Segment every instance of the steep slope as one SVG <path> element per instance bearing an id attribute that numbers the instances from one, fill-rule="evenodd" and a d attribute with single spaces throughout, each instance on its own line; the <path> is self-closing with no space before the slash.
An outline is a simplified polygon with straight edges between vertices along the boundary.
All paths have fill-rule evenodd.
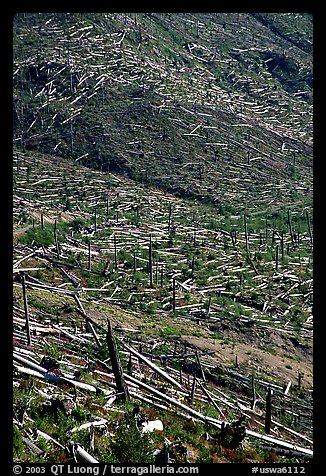
<path id="1" fill-rule="evenodd" d="M 311 16 L 302 14 L 82 14 L 43 14 L 18 14 L 14 20 L 14 116 L 15 144 L 25 149 L 54 153 L 93 167 L 125 173 L 138 180 L 150 182 L 180 194 L 209 200 L 218 205 L 240 209 L 266 205 L 266 190 L 273 196 L 278 184 L 286 183 L 285 191 L 275 198 L 275 205 L 292 202 L 297 190 L 299 177 L 306 193 L 310 189 L 312 160 L 312 91 Z M 298 38 L 297 29 L 303 34 Z"/>
<path id="2" fill-rule="evenodd" d="M 16 444 L 16 462 L 72 462 L 78 444 L 101 462 L 122 462 L 114 453 L 114 443 L 125 423 L 122 415 L 129 412 L 132 404 L 140 406 L 142 415 L 163 420 L 163 433 L 153 436 L 152 454 L 168 442 L 173 462 L 293 462 L 294 453 L 282 450 L 292 448 L 301 463 L 312 456 L 312 239 L 308 214 L 297 211 L 248 216 L 246 221 L 239 215 L 221 214 L 212 206 L 176 197 L 122 176 L 79 166 L 66 159 L 34 152 L 15 152 L 14 157 L 14 222 L 16 228 L 13 269 L 14 405 L 16 431 L 41 451 L 34 457 L 29 446 Z M 128 405 L 119 402 L 106 343 L 106 328 L 108 318 L 114 327 L 123 367 L 132 397 Z M 266 391 L 274 388 L 271 441 L 264 431 Z M 148 359 L 183 385 L 182 391 L 177 392 L 148 367 Z M 221 419 L 231 426 L 241 420 L 241 441 L 222 437 Z M 137 355 L 128 356 L 130 342 L 147 360 L 147 365 L 140 364 Z M 23 286 L 23 275 L 29 316 L 28 332 Z M 88 431 L 94 425 L 95 440 L 88 439 Z M 64 406 L 69 400 L 74 406 L 72 413 Z M 46 372 L 44 366 L 51 362 L 55 367 Z M 176 452 L 182 444 L 183 454 Z M 205 380 L 198 364 L 199 357 Z M 132 458 L 141 457 L 134 452 Z"/>
<path id="3" fill-rule="evenodd" d="M 16 462 L 84 462 L 90 457 L 104 463 L 125 463 L 126 442 L 130 437 L 128 463 L 152 461 L 167 448 L 172 462 L 304 463 L 312 458 L 313 341 L 312 104 L 312 19 L 310 14 L 282 13 L 115 13 L 105 14 L 25 13 L 14 17 L 14 88 L 13 223 L 14 456 Z M 108 319 L 113 326 L 122 367 L 131 398 L 122 402 L 107 338 Z M 142 418 L 162 420 L 163 430 L 152 434 L 149 442 L 127 419 L 137 408 Z M 274 391 L 269 431 L 266 426 L 268 395 Z"/>

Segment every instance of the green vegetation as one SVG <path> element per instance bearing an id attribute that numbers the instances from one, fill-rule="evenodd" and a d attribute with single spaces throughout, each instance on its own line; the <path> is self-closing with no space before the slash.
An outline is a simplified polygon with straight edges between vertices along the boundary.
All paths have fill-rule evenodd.
<path id="1" fill-rule="evenodd" d="M 58 15 L 16 15 L 14 20 L 15 58 L 17 62 L 34 50 L 38 54 L 39 64 L 20 68 L 14 79 L 15 98 L 14 121 L 16 131 L 26 130 L 24 138 L 28 148 L 48 153 L 55 148 L 58 155 L 75 159 L 86 157 L 79 163 L 112 172 L 125 173 L 139 181 L 171 190 L 178 196 L 197 198 L 204 203 L 212 203 L 222 214 L 238 212 L 240 208 L 228 200 L 220 201 L 226 184 L 216 183 L 229 159 L 213 147 L 207 147 L 206 143 L 229 141 L 222 121 L 228 128 L 234 121 L 221 106 L 212 87 L 215 81 L 224 90 L 236 95 L 239 91 L 262 104 L 265 99 L 254 92 L 254 83 L 264 86 L 265 76 L 271 74 L 273 87 L 280 98 L 288 91 L 306 89 L 301 99 L 309 102 L 311 97 L 311 58 L 298 52 L 285 57 L 263 46 L 267 36 L 254 35 L 262 53 L 247 51 L 245 55 L 234 54 L 234 49 L 247 45 L 252 31 L 261 29 L 261 21 L 282 37 L 277 47 L 281 49 L 285 40 L 293 50 L 293 44 L 302 47 L 287 26 L 288 22 L 301 24 L 302 37 L 311 38 L 311 19 L 303 14 L 255 14 L 249 19 L 244 15 L 240 20 L 235 13 L 226 18 L 222 15 L 198 14 L 198 24 L 189 13 L 183 15 L 155 14 L 113 14 L 88 16 L 73 13 L 67 16 Z M 78 79 L 84 72 L 84 57 L 89 57 L 89 67 L 104 68 L 100 47 L 106 48 L 110 53 L 114 37 L 126 23 L 130 26 L 121 49 L 106 59 L 112 63 L 111 74 L 114 79 L 119 70 L 123 71 L 123 81 L 104 82 L 98 94 L 79 97 L 80 93 Z M 189 141 L 189 114 L 184 110 L 193 107 L 193 102 L 202 114 L 203 125 L 208 127 L 205 135 L 193 135 Z M 53 100 L 40 110 L 39 118 L 30 130 L 33 114 L 44 99 L 41 93 L 45 85 L 53 79 Z M 74 55 L 77 71 L 71 74 L 64 66 L 67 27 L 76 32 L 69 37 L 70 48 Z M 77 30 L 91 26 L 99 48 L 77 41 Z M 82 108 L 75 123 L 69 122 L 71 95 Z M 172 108 L 155 111 L 160 103 L 160 91 L 174 98 Z M 253 132 L 251 136 L 252 146 L 266 148 L 261 143 L 262 130 L 252 124 Z M 247 161 L 247 151 L 234 145 L 235 166 Z M 44 68 L 47 55 L 53 55 L 53 44 L 61 44 L 61 55 Z M 34 139 L 36 131 L 41 131 L 45 124 L 51 131 L 46 141 Z M 238 144 L 249 138 L 241 128 L 232 131 Z M 64 207 L 68 211 L 74 209 L 76 203 L 67 195 Z M 207 52 L 219 50 L 223 60 L 215 62 Z M 248 32 L 237 35 L 240 22 L 248 22 Z M 98 80 L 90 77 L 86 84 L 90 93 Z M 294 112 L 300 106 L 292 96 L 288 100 Z M 297 163 L 304 161 L 304 154 L 297 151 Z M 137 147 L 127 146 L 135 134 Z M 145 73 L 152 82 L 150 86 L 141 78 Z M 132 76 L 135 65 L 132 58 L 137 58 L 138 71 Z M 204 79 L 194 81 L 193 70 Z M 164 80 L 160 72 L 163 65 L 167 73 Z M 290 107 L 277 105 L 283 100 L 274 99 L 275 107 Z M 128 114 L 130 121 L 122 121 L 121 115 Z M 193 157 L 205 157 L 205 165 Z M 104 27 L 109 34 L 105 37 L 100 37 Z M 29 113 L 20 114 L 27 103 Z M 204 188 L 197 185 L 197 177 L 204 183 Z M 273 137 L 273 154 L 278 149 Z M 216 113 L 211 107 L 218 100 Z M 110 127 L 110 134 L 105 134 L 106 126 Z M 141 163 L 138 159 L 152 158 Z M 27 147 L 22 139 L 18 144 Z M 129 220 L 135 224 L 135 215 Z M 263 167 L 258 163 L 257 172 Z M 233 72 L 228 64 L 231 60 Z M 203 67 L 206 74 L 200 74 Z M 211 221 L 213 229 L 217 224 Z M 282 32 L 285 27 L 286 38 Z"/>
<path id="2" fill-rule="evenodd" d="M 14 124 L 14 349 L 31 362 L 31 371 L 44 357 L 57 363 L 45 379 L 15 363 L 13 448 L 16 462 L 74 462 L 72 439 L 101 462 L 140 463 L 154 461 L 154 453 L 167 445 L 173 462 L 284 463 L 292 459 L 272 450 L 267 450 L 243 435 L 243 427 L 231 424 L 242 416 L 242 404 L 251 419 L 243 425 L 263 432 L 265 385 L 290 378 L 293 383 L 286 400 L 275 391 L 275 420 L 310 437 L 311 372 L 312 297 L 312 17 L 308 14 L 238 13 L 106 13 L 40 13 L 14 16 L 13 120 Z M 211 418 L 225 419 L 227 425 L 220 428 L 197 422 L 132 382 L 132 399 L 126 404 L 115 398 L 112 371 L 105 334 L 108 318 L 114 324 L 123 371 Z M 163 368 L 184 386 L 181 394 L 123 348 L 129 342 Z M 163 432 L 143 433 L 132 414 L 135 403 L 141 406 L 141 417 L 162 420 Z M 25 306 L 20 272 L 25 272 L 32 342 L 26 344 Z M 254 373 L 259 396 L 255 414 L 250 414 L 252 391 L 249 378 Z M 201 388 L 197 349 L 207 377 L 205 387 L 215 404 Z M 279 427 L 278 437 L 297 442 L 296 436 Z M 34 455 L 24 440 L 29 437 L 43 453 Z M 37 433 L 42 430 L 63 445 L 64 449 Z M 305 378 L 296 385 L 297 369 L 303 367 Z M 105 423 L 78 428 L 102 417 Z M 194 374 L 199 380 L 192 388 Z"/>
<path id="3" fill-rule="evenodd" d="M 111 445 L 112 449 L 112 453 L 115 461 L 121 464 L 132 463 L 154 463 L 154 458 L 153 453 L 154 447 L 151 441 L 150 436 L 146 433 L 141 433 L 137 426 L 135 418 L 131 415 L 127 413 L 123 422 L 121 422 L 114 440 Z"/>
<path id="4" fill-rule="evenodd" d="M 42 245 L 47 246 L 54 244 L 55 241 L 53 231 L 49 227 L 45 227 L 43 231 L 41 227 L 29 228 L 23 235 L 18 238 L 19 242 L 23 244 L 34 244 L 38 246 Z"/>
<path id="5" fill-rule="evenodd" d="M 13 456 L 16 457 L 18 457 L 20 453 L 21 454 L 23 450 L 22 437 L 20 432 L 16 425 L 13 425 Z"/>

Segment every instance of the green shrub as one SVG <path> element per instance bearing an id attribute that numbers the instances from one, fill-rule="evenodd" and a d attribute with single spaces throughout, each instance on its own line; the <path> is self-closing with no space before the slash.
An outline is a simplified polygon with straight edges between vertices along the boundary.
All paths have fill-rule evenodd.
<path id="1" fill-rule="evenodd" d="M 199 443 L 198 448 L 198 457 L 197 455 L 196 463 L 210 463 L 211 461 L 210 453 L 208 448 L 206 447 L 201 443 Z"/>
<path id="2" fill-rule="evenodd" d="M 39 246 L 44 245 L 44 246 L 49 246 L 55 243 L 53 231 L 47 228 L 41 229 L 41 227 L 29 228 L 24 234 L 22 234 L 18 239 L 18 241 L 23 244 L 31 244 L 33 243 Z"/>
<path id="3" fill-rule="evenodd" d="M 57 342 L 53 339 L 49 338 L 44 344 L 43 349 L 44 355 L 55 358 L 55 359 L 59 360 L 63 357 L 64 353 L 62 349 Z"/>
<path id="4" fill-rule="evenodd" d="M 65 210 L 68 211 L 72 211 L 73 208 L 71 200 L 68 197 L 65 204 Z"/>
<path id="5" fill-rule="evenodd" d="M 172 326 L 163 326 L 160 331 L 160 336 L 163 337 L 175 335 L 181 336 L 184 333 L 179 329 Z"/>
<path id="6" fill-rule="evenodd" d="M 22 441 L 22 437 L 20 432 L 16 425 L 13 425 L 13 452 L 14 456 L 19 456 L 21 453 L 23 449 Z"/>
<path id="7" fill-rule="evenodd" d="M 80 408 L 74 408 L 72 411 L 71 416 L 79 423 L 83 423 L 87 421 L 87 412 L 84 410 Z"/>
<path id="8" fill-rule="evenodd" d="M 115 441 L 111 445 L 113 455 L 117 463 L 125 464 L 126 463 L 149 463 L 154 462 L 154 458 L 153 454 L 154 450 L 154 446 L 151 442 L 150 437 L 147 433 L 141 434 L 138 428 L 135 420 L 132 416 L 127 414 L 125 418 L 125 421 L 121 422 L 117 432 Z"/>

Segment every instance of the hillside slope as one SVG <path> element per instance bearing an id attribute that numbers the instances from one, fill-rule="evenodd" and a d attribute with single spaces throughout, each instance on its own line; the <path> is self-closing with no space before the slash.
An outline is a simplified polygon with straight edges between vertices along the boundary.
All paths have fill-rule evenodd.
<path id="1" fill-rule="evenodd" d="M 55 463 L 93 462 L 114 463 L 305 463 L 313 458 L 313 326 L 312 107 L 313 85 L 312 62 L 312 16 L 299 13 L 100 13 L 22 13 L 14 16 L 13 119 L 14 123 L 13 186 L 13 310 L 14 462 Z M 112 328 L 129 397 L 120 388 L 109 343 Z M 140 420 L 160 420 L 159 429 L 144 437 Z"/>
<path id="2" fill-rule="evenodd" d="M 223 207 L 228 206 L 237 209 L 266 206 L 266 191 L 273 195 L 279 185 L 282 192 L 275 197 L 275 205 L 293 202 L 293 194 L 300 193 L 299 178 L 305 194 L 310 190 L 312 169 L 312 18 L 304 14 L 139 14 L 43 14 L 18 14 L 14 20 L 14 143 L 24 149 L 53 153 L 92 167 L 123 173 L 142 181 L 149 182 L 179 194 L 202 198 Z"/>

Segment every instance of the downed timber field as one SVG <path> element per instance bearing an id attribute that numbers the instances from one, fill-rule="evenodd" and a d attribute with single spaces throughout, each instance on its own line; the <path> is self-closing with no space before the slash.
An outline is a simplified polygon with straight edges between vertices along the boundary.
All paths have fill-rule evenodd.
<path id="1" fill-rule="evenodd" d="M 313 459 L 313 253 L 311 91 L 308 79 L 311 58 L 308 16 L 286 19 L 307 28 L 305 41 L 292 37 L 291 47 L 277 33 L 285 15 L 213 14 L 20 14 L 15 21 L 13 197 L 13 351 L 14 458 L 15 462 L 210 463 L 260 463 L 305 462 Z M 212 45 L 216 33 L 224 37 L 223 49 Z M 232 43 L 232 35 L 240 31 L 243 45 Z M 255 32 L 255 43 L 247 52 L 245 45 Z M 288 78 L 300 71 L 297 88 Z M 278 75 L 269 64 L 279 59 Z M 24 50 L 27 38 L 31 49 Z"/>

